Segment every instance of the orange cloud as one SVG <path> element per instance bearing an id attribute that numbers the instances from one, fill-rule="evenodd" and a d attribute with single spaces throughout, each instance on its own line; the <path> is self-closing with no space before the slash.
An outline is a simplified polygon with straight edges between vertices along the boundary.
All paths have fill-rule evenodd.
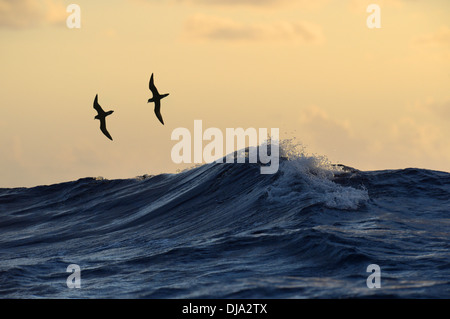
<path id="1" fill-rule="evenodd" d="M 325 41 L 320 26 L 303 21 L 291 22 L 280 22 L 268 24 L 246 24 L 227 19 L 198 15 L 188 19 L 185 25 L 185 30 L 190 37 L 200 38 L 213 40 L 232 41 L 287 41 L 305 44 L 319 44 Z"/>
<path id="2" fill-rule="evenodd" d="M 167 0 L 172 3 L 176 3 L 183 4 L 204 6 L 226 8 L 255 8 L 268 9 L 279 8 L 289 6 L 295 6 L 305 10 L 323 8 L 327 4 L 334 0 L 317 0 L 313 1 L 309 0 Z M 135 0 L 135 2 L 162 3 L 162 1 L 158 0 Z"/>
<path id="3" fill-rule="evenodd" d="M 67 18 L 66 8 L 60 0 L 0 0 L 0 27 L 3 28 L 20 29 L 33 27 L 45 24 L 53 24 L 60 23 L 64 26 L 63 22 Z"/>
<path id="4" fill-rule="evenodd" d="M 291 2 L 293 1 L 285 0 L 180 0 L 183 1 L 187 1 L 193 3 L 203 4 L 208 5 L 228 5 L 226 6 L 235 5 L 243 5 L 260 6 L 275 5 L 282 4 L 287 2 Z"/>

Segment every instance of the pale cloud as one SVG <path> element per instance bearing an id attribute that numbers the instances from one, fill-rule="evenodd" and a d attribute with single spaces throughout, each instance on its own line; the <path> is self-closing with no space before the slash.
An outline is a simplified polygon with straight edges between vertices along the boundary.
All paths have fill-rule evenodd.
<path id="1" fill-rule="evenodd" d="M 367 7 L 371 4 L 377 4 L 382 9 L 389 8 L 400 9 L 404 7 L 406 3 L 406 0 L 349 0 L 348 3 L 350 10 L 351 11 L 359 14 L 362 12 L 366 12 Z"/>
<path id="2" fill-rule="evenodd" d="M 450 28 L 446 26 L 441 26 L 439 29 L 434 32 L 425 34 L 419 35 L 414 39 L 415 43 L 420 44 L 438 46 L 450 46 Z"/>
<path id="3" fill-rule="evenodd" d="M 21 138 L 20 136 L 14 136 L 12 140 L 12 148 L 11 155 L 13 160 L 21 165 L 24 165 L 26 162 L 26 160 L 24 156 L 22 139 Z"/>
<path id="4" fill-rule="evenodd" d="M 330 2 L 330 0 L 317 0 L 313 1 L 309 0 L 180 0 L 183 1 L 187 1 L 194 2 L 200 4 L 210 5 L 226 6 L 230 7 L 235 6 L 243 7 L 264 8 L 285 7 L 290 5 L 300 7 L 303 9 L 314 9 L 321 8 Z"/>
<path id="5" fill-rule="evenodd" d="M 389 124 L 386 131 L 386 143 L 388 148 L 392 149 L 396 149 L 399 154 L 403 154 L 404 158 L 414 159 L 420 163 L 439 163 L 438 168 L 449 171 L 450 151 L 448 147 L 448 141 L 450 137 L 450 129 L 448 125 L 448 120 L 450 120 L 450 101 L 439 102 L 431 98 L 425 100 L 407 104 L 401 117 Z"/>
<path id="6" fill-rule="evenodd" d="M 300 7 L 304 9 L 316 9 L 321 7 L 334 0 L 317 0 L 313 1 L 309 0 L 170 0 L 167 2 L 194 5 L 208 6 L 212 7 L 215 6 L 224 8 L 225 7 L 236 7 L 243 8 L 241 7 L 262 8 L 271 8 L 284 7 L 288 6 L 293 5 Z M 140 2 L 155 3 L 161 3 L 161 0 L 140 0 Z"/>
<path id="7" fill-rule="evenodd" d="M 352 160 L 359 161 L 367 152 L 367 141 L 356 135 L 350 124 L 350 122 L 334 118 L 324 110 L 316 106 L 310 106 L 301 111 L 298 118 L 299 126 L 299 130 L 304 138 L 304 142 L 309 149 L 327 156 L 342 163 L 351 165 Z"/>
<path id="8" fill-rule="evenodd" d="M 421 121 L 420 119 L 410 116 L 406 116 L 391 124 L 387 133 L 386 145 L 392 149 L 396 150 L 398 155 L 402 154 L 403 157 L 408 157 L 422 162 L 426 157 L 435 156 L 439 153 L 447 150 L 440 150 L 436 147 L 440 144 L 439 141 L 444 137 L 440 128 L 427 121 Z M 446 155 L 448 156 L 448 151 Z"/>
<path id="9" fill-rule="evenodd" d="M 405 106 L 402 116 L 387 119 L 379 125 L 377 129 L 371 130 L 369 135 L 365 130 L 361 131 L 357 129 L 355 123 L 350 120 L 336 119 L 324 110 L 316 106 L 307 108 L 301 111 L 298 118 L 299 132 L 305 138 L 301 141 L 306 145 L 308 151 L 327 156 L 333 162 L 337 162 L 363 170 L 414 167 L 450 171 L 450 150 L 447 145 L 450 137 L 450 128 L 441 116 L 450 114 L 449 108 L 450 102 L 437 103 L 430 100 Z"/>
<path id="10" fill-rule="evenodd" d="M 188 19 L 185 25 L 185 31 L 189 37 L 208 39 L 212 40 L 233 41 L 265 41 L 294 42 L 304 44 L 319 44 L 324 42 L 324 37 L 321 28 L 317 25 L 302 21 L 292 22 L 252 23 L 254 24 L 237 22 L 230 19 L 200 15 L 196 15 Z"/>
<path id="11" fill-rule="evenodd" d="M 450 99 L 445 100 L 441 101 L 437 101 L 431 98 L 426 99 L 428 100 L 422 101 L 417 101 L 409 105 L 409 108 L 414 110 L 417 113 L 421 115 L 421 118 L 429 118 L 430 120 L 437 121 L 443 125 L 447 125 L 448 121 L 450 121 Z"/>
<path id="12" fill-rule="evenodd" d="M 293 1 L 285 0 L 177 0 L 180 2 L 185 2 L 206 5 L 224 5 L 229 6 L 240 5 L 263 6 L 265 6 L 270 5 L 270 6 L 283 4 L 288 3 Z"/>
<path id="13" fill-rule="evenodd" d="M 64 22 L 67 16 L 66 9 L 62 1 L 58 0 L 0 0 L 0 28 L 5 28 L 20 29 L 33 27 L 41 25 L 62 23 L 60 24 L 65 26 Z"/>
<path id="14" fill-rule="evenodd" d="M 0 159 L 0 188 L 7 187 L 29 187 L 44 184 L 71 180 L 82 177 L 89 176 L 96 176 L 103 174 L 105 170 L 112 170 L 116 168 L 110 163 L 117 162 L 124 162 L 119 151 L 109 153 L 99 149 L 92 140 L 84 139 L 68 143 L 48 143 L 45 147 L 46 149 L 41 154 L 39 151 L 41 147 L 38 147 L 27 138 L 19 135 L 15 135 L 11 137 L 5 137 L 0 140 L 4 150 Z M 108 162 L 108 158 L 114 159 Z"/>
<path id="15" fill-rule="evenodd" d="M 419 34 L 413 37 L 410 42 L 412 50 L 421 59 L 426 59 L 432 61 L 436 61 L 448 63 L 450 60 L 450 27 L 444 25 L 432 32 Z M 414 60 L 418 57 L 413 56 Z"/>
<path id="16" fill-rule="evenodd" d="M 450 100 L 442 103 L 437 103 L 432 106 L 432 109 L 439 118 L 446 121 L 450 121 Z"/>

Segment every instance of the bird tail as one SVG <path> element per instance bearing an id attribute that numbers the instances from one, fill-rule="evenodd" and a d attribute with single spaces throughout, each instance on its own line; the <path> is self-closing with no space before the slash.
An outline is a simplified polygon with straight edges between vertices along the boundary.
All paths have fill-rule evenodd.
<path id="1" fill-rule="evenodd" d="M 162 94 L 160 97 L 160 99 L 167 97 L 169 94 L 169 93 L 165 94 Z"/>

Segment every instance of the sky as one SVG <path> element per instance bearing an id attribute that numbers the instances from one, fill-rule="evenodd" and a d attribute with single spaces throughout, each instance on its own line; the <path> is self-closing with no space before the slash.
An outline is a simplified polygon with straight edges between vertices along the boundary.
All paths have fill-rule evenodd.
<path id="1" fill-rule="evenodd" d="M 450 2 L 446 0 L 163 0 L 0 0 L 0 187 L 29 187 L 76 180 L 83 177 L 128 178 L 146 174 L 173 173 L 194 164 L 174 164 L 170 152 L 177 142 L 170 139 L 175 128 L 183 127 L 193 131 L 194 120 L 202 120 L 203 128 L 216 127 L 225 132 L 226 128 L 279 128 L 280 139 L 293 139 L 304 146 L 305 152 L 327 157 L 331 163 L 340 163 L 362 170 L 399 169 L 413 167 L 450 172 Z M 166 125 L 161 125 L 154 115 L 147 83 L 152 73 L 160 93 L 171 93 L 162 102 L 161 111 Z M 92 105 L 96 93 L 103 110 L 115 110 L 107 119 L 107 126 L 114 140 L 110 141 L 100 131 Z M 66 22 L 71 13 L 66 10 L 72 2 L 80 7 L 80 28 L 69 28 Z M 366 10 L 371 3 L 379 5 L 381 28 L 369 28 L 366 21 L 372 13 Z"/>

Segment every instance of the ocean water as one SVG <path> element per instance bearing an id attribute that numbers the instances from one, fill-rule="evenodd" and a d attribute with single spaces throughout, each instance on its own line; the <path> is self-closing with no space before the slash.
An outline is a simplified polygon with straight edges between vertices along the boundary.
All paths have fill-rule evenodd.
<path id="1" fill-rule="evenodd" d="M 260 175 L 260 165 L 250 163 L 208 164 L 178 173 L 115 180 L 88 178 L 52 185 L 27 188 L 0 189 L 0 298 L 312 298 L 450 298 L 450 173 L 412 168 L 397 170 L 362 171 L 341 165 L 331 165 L 325 158 L 303 154 L 286 147 L 281 149 L 282 156 L 278 173 L 271 175 Z M 80 288 L 68 288 L 67 280 L 73 273 L 67 267 L 73 264 L 79 265 Z M 380 288 L 368 288 L 368 276 L 375 276 L 369 282 L 380 282 Z M 367 267 L 372 264 L 379 265 L 379 273 L 368 272 Z"/>

